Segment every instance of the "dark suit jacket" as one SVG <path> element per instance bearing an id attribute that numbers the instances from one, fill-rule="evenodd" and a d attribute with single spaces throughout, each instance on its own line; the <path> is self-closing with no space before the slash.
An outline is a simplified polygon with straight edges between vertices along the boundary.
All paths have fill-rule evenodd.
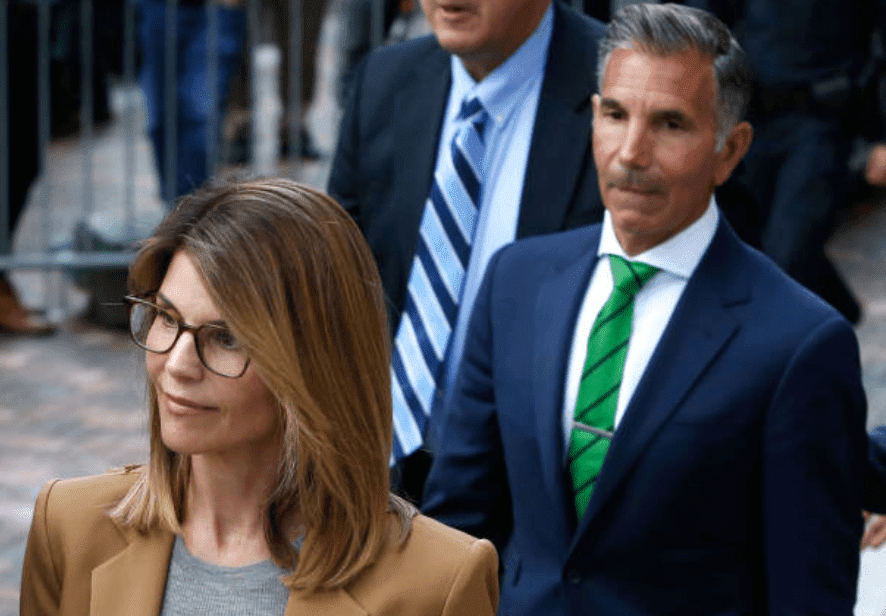
<path id="1" fill-rule="evenodd" d="M 449 53 L 439 47 L 433 35 L 375 51 L 361 68 L 355 80 L 354 91 L 345 109 L 327 191 L 349 211 L 364 233 L 379 266 L 394 330 L 399 322 L 424 205 L 432 183 L 440 131 L 451 81 Z M 590 142 L 591 96 L 596 90 L 597 45 L 604 26 L 555 0 L 553 32 L 528 159 L 516 237 L 555 232 L 599 221 L 603 216 Z"/>
<path id="2" fill-rule="evenodd" d="M 577 523 L 565 463 L 562 403 L 568 355 L 579 309 L 595 263 L 600 226 L 517 242 L 496 254 L 489 266 L 471 319 L 467 347 L 424 497 L 426 514 L 466 531 L 495 539 L 504 563 L 499 614 L 710 615 L 820 614 L 850 616 L 854 602 L 862 526 L 860 513 L 866 444 L 866 403 L 861 384 L 858 348 L 853 329 L 836 311 L 785 276 L 769 260 L 739 241 L 722 218 L 716 235 L 686 287 L 618 427 L 584 518 Z"/>
<path id="3" fill-rule="evenodd" d="M 143 534 L 112 521 L 105 512 L 124 496 L 138 476 L 136 471 L 48 483 L 38 496 L 23 565 L 20 615 L 27 616 L 156 616 L 160 612 L 174 538 L 173 533 L 159 530 Z M 291 591 L 284 616 L 397 616 L 410 613 L 419 616 L 493 616 L 497 600 L 496 553 L 488 541 L 477 540 L 420 515 L 414 519 L 411 534 L 401 546 L 393 539 L 376 561 L 346 587 L 326 592 Z M 391 538 L 399 536 L 399 522 L 391 518 Z"/>

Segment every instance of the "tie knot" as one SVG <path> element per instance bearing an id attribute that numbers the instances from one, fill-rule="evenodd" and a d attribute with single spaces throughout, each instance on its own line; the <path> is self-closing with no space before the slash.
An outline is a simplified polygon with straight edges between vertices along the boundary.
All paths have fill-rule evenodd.
<path id="1" fill-rule="evenodd" d="M 652 276 L 659 271 L 656 267 L 644 263 L 631 261 L 625 259 L 616 255 L 609 255 L 614 285 L 614 287 L 630 297 L 633 297 Z"/>
<path id="2" fill-rule="evenodd" d="M 489 116 L 480 100 L 476 97 L 463 100 L 459 113 L 457 117 L 457 121 L 469 121 L 474 127 L 481 139 L 483 139 L 486 125 Z"/>
<path id="3" fill-rule="evenodd" d="M 470 119 L 474 116 L 485 111 L 485 110 L 480 100 L 476 97 L 463 99 L 457 119 L 462 120 Z"/>

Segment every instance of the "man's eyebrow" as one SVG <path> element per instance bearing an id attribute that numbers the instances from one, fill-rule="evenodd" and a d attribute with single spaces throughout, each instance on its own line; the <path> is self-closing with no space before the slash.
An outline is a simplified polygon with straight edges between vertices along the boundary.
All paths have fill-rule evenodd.
<path id="1" fill-rule="evenodd" d="M 616 108 L 622 108 L 622 105 L 616 99 L 608 98 L 601 98 L 601 107 Z"/>
<path id="2" fill-rule="evenodd" d="M 687 123 L 691 121 L 688 115 L 678 109 L 664 109 L 655 112 L 654 117 L 661 120 L 678 120 L 684 123 Z"/>

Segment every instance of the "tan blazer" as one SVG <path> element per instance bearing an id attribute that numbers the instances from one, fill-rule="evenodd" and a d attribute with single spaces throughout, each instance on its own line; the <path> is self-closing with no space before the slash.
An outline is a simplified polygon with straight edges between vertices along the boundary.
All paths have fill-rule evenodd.
<path id="1" fill-rule="evenodd" d="M 138 471 L 51 482 L 42 488 L 37 500 L 23 565 L 20 616 L 157 616 L 160 612 L 174 536 L 171 532 L 154 532 L 144 535 L 118 525 L 106 515 L 107 507 L 117 502 L 133 483 Z M 497 556 L 492 545 L 422 516 L 415 517 L 410 537 L 402 547 L 387 547 L 378 560 L 346 588 L 327 592 L 291 592 L 284 616 L 367 616 L 371 615 L 460 616 L 493 616 L 498 605 Z"/>

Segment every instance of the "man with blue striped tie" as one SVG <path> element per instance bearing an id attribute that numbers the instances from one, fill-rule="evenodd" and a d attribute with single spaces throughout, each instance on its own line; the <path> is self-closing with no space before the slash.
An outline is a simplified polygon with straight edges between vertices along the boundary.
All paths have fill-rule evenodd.
<path id="1" fill-rule="evenodd" d="M 346 106 L 328 188 L 359 223 L 376 257 L 389 303 L 393 342 L 392 379 L 393 383 L 395 488 L 418 503 L 434 443 L 438 441 L 439 414 L 461 359 L 467 320 L 487 261 L 498 248 L 519 238 L 573 228 L 601 220 L 602 211 L 590 147 L 590 98 L 595 89 L 596 48 L 603 26 L 562 3 L 549 0 L 421 0 L 435 35 L 376 50 L 356 73 L 351 99 Z"/>

